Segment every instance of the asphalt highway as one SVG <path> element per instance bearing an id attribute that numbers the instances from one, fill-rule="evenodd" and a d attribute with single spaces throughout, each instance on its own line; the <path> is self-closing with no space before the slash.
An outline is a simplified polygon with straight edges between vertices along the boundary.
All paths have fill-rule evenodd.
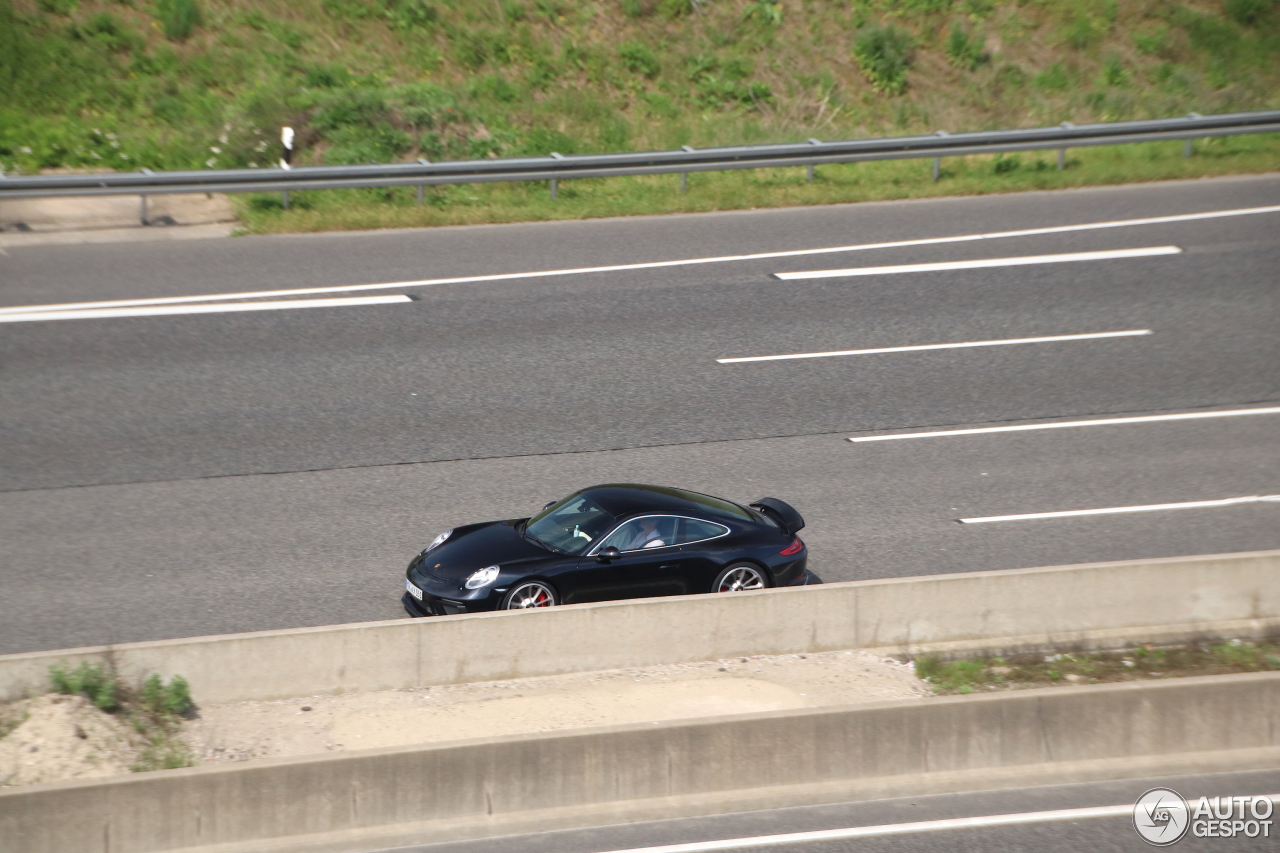
<path id="1" fill-rule="evenodd" d="M 845 439 L 891 433 L 1280 406 L 1280 211 L 1194 217 L 1280 205 L 1280 175 L 1061 192 L 668 217 L 369 233 L 15 248 L 0 256 L 0 584 L 0 653 L 396 617 L 401 568 L 438 530 L 467 521 L 524 515 L 580 485 L 621 480 L 668 483 L 746 501 L 768 494 L 793 502 L 807 517 L 812 570 L 828 581 L 1280 547 L 1280 502 L 975 524 L 957 519 L 1219 500 L 1280 494 L 1280 414 L 854 443 Z M 11 308 L 209 295 L 218 300 L 114 307 L 115 311 L 363 296 L 411 296 L 393 304 L 21 321 Z M 984 346 L 737 363 L 716 359 L 953 344 Z M 945 268 L 788 279 L 777 274 L 923 264 Z M 955 268 L 955 262 L 1012 259 L 1020 265 Z M 988 345 L 992 342 L 1065 336 L 1074 340 Z M 939 242 L 1030 229 L 1041 233 Z M 1176 221 L 1121 224 L 1129 220 L 1190 215 Z"/>
<path id="2" fill-rule="evenodd" d="M 1193 810 L 1199 797 L 1253 796 L 1280 793 L 1280 770 L 1040 786 L 1011 790 L 939 795 L 774 810 L 521 835 L 475 841 L 396 848 L 396 853 L 637 853 L 667 846 L 742 839 L 742 845 L 728 848 L 735 853 L 935 853 L 956 851 L 990 853 L 1029 851 L 1124 853 L 1154 849 L 1136 833 L 1131 814 L 1070 820 L 1031 820 L 1026 823 L 937 829 L 843 839 L 763 844 L 770 836 L 861 827 L 898 827 L 904 824 L 1038 813 L 1103 806 L 1133 805 L 1144 792 L 1156 787 L 1168 787 L 1188 800 Z M 1273 821 L 1270 837 L 1195 838 L 1190 831 L 1169 849 L 1193 853 L 1275 851 L 1278 824 Z"/>

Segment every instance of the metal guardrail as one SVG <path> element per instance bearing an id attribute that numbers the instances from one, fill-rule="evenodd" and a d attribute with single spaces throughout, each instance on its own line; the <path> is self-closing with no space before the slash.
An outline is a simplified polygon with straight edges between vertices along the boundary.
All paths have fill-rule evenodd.
<path id="1" fill-rule="evenodd" d="M 419 186 L 435 185 L 514 181 L 548 181 L 554 198 L 558 180 L 652 174 L 682 174 L 682 192 L 690 172 L 806 166 L 812 181 L 815 165 L 912 158 L 934 158 L 933 179 L 938 180 L 940 159 L 945 156 L 1058 149 L 1058 168 L 1063 168 L 1066 148 L 1186 139 L 1185 155 L 1190 156 L 1192 139 L 1280 131 L 1280 110 L 1210 116 L 1190 115 L 1181 118 L 1085 125 L 1063 124 L 1058 127 L 949 134 L 943 131 L 930 135 L 841 141 L 810 140 L 804 143 L 741 146 L 665 151 L 494 159 L 432 163 L 425 160 L 398 164 L 164 172 L 115 173 L 90 175 L 26 176 L 0 178 L 0 199 L 80 196 L 139 195 L 143 197 L 142 220 L 146 224 L 146 195 L 203 192 L 284 192 L 290 191 L 398 186 Z"/>

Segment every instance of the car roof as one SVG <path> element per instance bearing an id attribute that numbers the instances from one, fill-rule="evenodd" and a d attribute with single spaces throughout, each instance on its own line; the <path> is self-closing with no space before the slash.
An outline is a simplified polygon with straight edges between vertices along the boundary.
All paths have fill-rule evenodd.
<path id="1" fill-rule="evenodd" d="M 726 518 L 735 518 L 741 521 L 755 521 L 749 511 L 730 501 L 678 488 L 641 484 L 620 483 L 598 485 L 582 490 L 579 494 L 587 497 L 610 514 L 620 518 L 641 513 L 656 512 L 688 513 L 703 516 L 708 515 Z"/>

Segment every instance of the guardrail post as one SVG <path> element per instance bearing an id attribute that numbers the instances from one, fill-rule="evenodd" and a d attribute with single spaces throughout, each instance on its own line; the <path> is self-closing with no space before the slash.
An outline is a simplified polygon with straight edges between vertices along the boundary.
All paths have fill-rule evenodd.
<path id="1" fill-rule="evenodd" d="M 422 183 L 417 186 L 417 204 L 422 206 L 424 192 Z"/>
<path id="2" fill-rule="evenodd" d="M 558 183 L 557 179 L 553 178 L 550 181 L 550 196 L 552 199 L 556 199 L 558 194 Z M 557 152 L 550 152 L 550 157 L 557 160 L 563 160 L 564 156 Z"/>
<path id="3" fill-rule="evenodd" d="M 815 174 L 815 166 L 811 162 L 807 167 L 807 178 L 808 182 L 813 182 Z M 808 141 L 810 145 L 822 145 L 821 141 L 811 137 Z"/>
<path id="4" fill-rule="evenodd" d="M 282 207 L 285 211 L 290 209 L 289 194 L 289 190 L 283 190 L 282 193 Z"/>
<path id="5" fill-rule="evenodd" d="M 1192 156 L 1193 148 L 1193 138 L 1189 138 L 1185 140 L 1184 149 L 1184 158 L 1189 158 Z M 1204 118 L 1203 116 L 1195 111 L 1187 114 L 1186 119 L 1193 121 Z"/>
<path id="6" fill-rule="evenodd" d="M 932 178 L 935 183 L 940 179 L 940 165 L 941 157 L 939 156 L 934 158 L 932 170 Z M 951 136 L 947 131 L 939 130 L 933 135 L 940 137 L 946 137 Z"/>
<path id="7" fill-rule="evenodd" d="M 148 214 L 148 198 L 146 194 L 140 194 L 140 220 L 142 226 L 150 226 Z M 149 169 L 144 167 L 140 170 L 142 174 L 149 175 L 155 174 Z"/>
<path id="8" fill-rule="evenodd" d="M 1065 169 L 1065 155 L 1066 147 L 1063 147 L 1058 150 L 1058 158 L 1057 167 L 1060 171 Z M 1061 122 L 1060 127 L 1067 129 L 1074 127 L 1075 125 L 1070 122 Z"/>
<path id="9" fill-rule="evenodd" d="M 422 206 L 424 197 L 424 185 L 420 183 L 417 187 L 417 204 Z M 418 158 L 417 162 L 422 165 L 430 165 L 430 161 L 424 158 Z"/>
<path id="10" fill-rule="evenodd" d="M 687 193 L 687 173 L 681 173 L 681 193 Z M 690 146 L 686 144 L 681 146 L 681 150 L 688 153 L 692 153 L 696 150 Z"/>

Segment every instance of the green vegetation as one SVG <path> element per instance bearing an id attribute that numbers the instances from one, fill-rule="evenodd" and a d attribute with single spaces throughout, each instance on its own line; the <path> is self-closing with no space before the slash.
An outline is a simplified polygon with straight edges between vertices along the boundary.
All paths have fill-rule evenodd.
<path id="1" fill-rule="evenodd" d="M 71 671 L 57 664 L 51 666 L 49 670 L 50 681 L 54 692 L 70 695 L 82 695 L 102 711 L 111 712 L 119 710 L 121 688 L 115 676 L 101 664 L 91 664 L 84 662 Z"/>
<path id="2" fill-rule="evenodd" d="M 418 206 L 414 188 L 290 193 L 290 211 L 283 211 L 279 194 L 242 197 L 241 230 L 245 233 L 271 233 L 495 223 L 724 210 L 1052 189 L 1269 171 L 1280 165 L 1280 137 L 1265 135 L 1195 141 L 1193 158 L 1184 158 L 1181 141 L 1068 150 L 1065 171 L 1057 171 L 1055 152 L 944 158 L 940 183 L 930 180 L 931 160 L 886 161 L 816 167 L 814 182 L 807 182 L 804 168 L 689 174 L 687 193 L 681 194 L 678 175 L 560 181 L 557 200 L 550 199 L 546 183 L 462 185 L 425 188 L 423 204 Z"/>
<path id="3" fill-rule="evenodd" d="M 971 72 L 990 60 L 990 54 L 983 49 L 984 42 L 982 38 L 975 36 L 970 36 L 958 22 L 952 26 L 946 49 L 947 55 L 952 64 Z"/>
<path id="4" fill-rule="evenodd" d="M 970 694 L 977 690 L 1012 689 L 1049 686 L 1062 683 L 1093 683 L 1146 680 L 1185 676 L 1280 670 L 1280 643 L 1255 643 L 1233 640 L 1219 645 L 1193 644 L 1177 647 L 1156 647 L 1149 644 L 1115 652 L 1015 656 L 1007 659 L 997 657 L 943 662 L 935 657 L 922 657 L 915 660 L 916 674 L 931 685 L 936 693 Z"/>
<path id="5" fill-rule="evenodd" d="M 0 704 L 0 739 L 2 739 L 15 729 L 19 727 L 28 718 L 29 714 L 25 711 L 20 713 L 15 710 L 11 705 Z M 6 784 L 1 781 L 0 784 Z"/>
<path id="6" fill-rule="evenodd" d="M 889 95 L 901 95 L 907 87 L 907 72 L 912 60 L 913 40 L 909 33 L 891 24 L 883 25 L 872 24 L 859 30 L 854 39 L 853 54 L 864 75 L 876 90 Z"/>
<path id="7" fill-rule="evenodd" d="M 834 0 L 283 0 L 0 0 L 0 168 L 23 173 L 45 168 L 166 169 L 271 166 L 279 156 L 279 128 L 287 124 L 297 130 L 295 164 L 428 160 L 698 146 L 1102 121 L 1280 107 L 1280 3 L 1267 0 Z M 539 200 L 543 188 L 462 187 L 428 191 L 429 210 L 405 213 L 414 190 L 345 194 L 293 202 L 287 214 L 270 200 L 245 201 L 245 224 L 252 229 L 342 227 L 359 222 L 503 221 L 560 215 Z M 585 184 L 577 189 L 580 215 L 709 208 L 692 196 L 712 189 L 716 207 L 900 197 L 919 164 L 864 166 L 828 170 L 824 186 L 796 191 L 775 176 L 733 173 L 734 192 L 713 175 L 692 181 L 689 198 L 667 200 L 669 180 L 613 182 L 619 204 Z M 1029 173 L 1025 161 L 1000 184 L 965 191 L 1013 190 Z M 1138 179 L 1196 173 L 1171 165 L 1168 170 L 1139 169 Z M 972 169 L 949 165 L 944 185 Z M 336 200 L 359 211 L 328 214 Z M 1237 167 L 1265 170 L 1258 157 Z M 563 210 L 575 203 L 562 185 Z M 885 180 L 875 191 L 864 174 Z"/>
<path id="8" fill-rule="evenodd" d="M 151 674 L 136 688 L 122 682 L 109 666 L 82 662 L 77 668 L 69 669 L 59 664 L 52 665 L 49 670 L 50 683 L 54 692 L 70 695 L 81 695 L 102 710 L 119 716 L 131 725 L 144 742 L 138 760 L 131 768 L 136 772 L 190 766 L 194 760 L 178 735 L 183 718 L 190 716 L 195 709 L 186 680 L 176 675 L 166 684 L 158 674 Z M 0 736 L 8 733 L 0 725 Z"/>
<path id="9" fill-rule="evenodd" d="M 162 24 L 162 29 L 166 37 L 175 41 L 185 41 L 203 21 L 196 0 L 156 0 L 156 14 Z M 100 13 L 99 18 L 114 22 L 107 13 Z"/>

